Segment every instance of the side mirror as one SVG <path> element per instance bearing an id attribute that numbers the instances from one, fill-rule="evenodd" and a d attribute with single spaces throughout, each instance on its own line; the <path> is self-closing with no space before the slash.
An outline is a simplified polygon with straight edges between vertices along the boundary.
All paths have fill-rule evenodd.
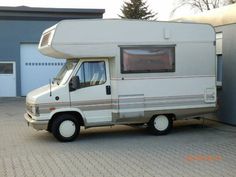
<path id="1" fill-rule="evenodd" d="M 73 76 L 70 81 L 69 84 L 69 91 L 74 91 L 80 88 L 80 80 L 78 76 Z"/>

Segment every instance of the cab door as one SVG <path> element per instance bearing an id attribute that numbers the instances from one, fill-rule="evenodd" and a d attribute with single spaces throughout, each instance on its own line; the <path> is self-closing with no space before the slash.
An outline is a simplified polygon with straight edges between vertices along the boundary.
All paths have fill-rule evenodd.
<path id="1" fill-rule="evenodd" d="M 110 81 L 109 68 L 108 59 L 98 59 L 94 60 L 80 60 L 78 71 L 75 75 L 79 77 L 80 83 L 78 89 L 70 92 L 71 106 L 78 108 L 82 111 L 88 125 L 95 125 L 110 124 L 112 120 L 111 111 L 111 98 Z"/>

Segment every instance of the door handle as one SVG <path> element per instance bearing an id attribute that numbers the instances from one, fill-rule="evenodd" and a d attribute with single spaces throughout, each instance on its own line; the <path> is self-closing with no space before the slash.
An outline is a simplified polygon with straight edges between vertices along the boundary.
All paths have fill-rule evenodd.
<path id="1" fill-rule="evenodd" d="M 106 93 L 107 95 L 111 95 L 111 87 L 112 86 L 108 85 L 106 87 Z"/>

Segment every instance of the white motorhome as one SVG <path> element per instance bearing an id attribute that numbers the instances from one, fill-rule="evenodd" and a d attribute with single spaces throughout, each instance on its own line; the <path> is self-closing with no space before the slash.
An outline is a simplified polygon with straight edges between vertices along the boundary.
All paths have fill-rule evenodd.
<path id="1" fill-rule="evenodd" d="M 25 115 L 28 124 L 38 130 L 49 130 L 59 141 L 73 141 L 79 133 L 81 126 L 87 127 L 108 126 L 122 124 L 146 124 L 152 133 L 158 135 L 166 134 L 172 129 L 173 120 L 202 115 L 216 110 L 215 31 L 211 26 L 204 24 L 178 23 L 172 22 L 161 22 L 130 20 L 64 20 L 44 31 L 39 44 L 39 51 L 45 55 L 56 58 L 66 58 L 67 61 L 51 84 L 42 87 L 31 92 L 27 95 L 26 102 L 27 111 Z"/>

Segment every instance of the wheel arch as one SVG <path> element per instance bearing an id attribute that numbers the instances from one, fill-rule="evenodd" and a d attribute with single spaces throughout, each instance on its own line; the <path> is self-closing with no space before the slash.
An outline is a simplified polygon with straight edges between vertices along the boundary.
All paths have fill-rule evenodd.
<path id="1" fill-rule="evenodd" d="M 164 115 L 168 117 L 168 118 L 172 118 L 173 121 L 176 120 L 176 115 L 173 113 L 156 113 L 158 114 L 154 114 L 149 120 L 148 123 L 154 118 L 160 115 Z"/>
<path id="2" fill-rule="evenodd" d="M 52 113 L 51 118 L 49 121 L 47 129 L 50 133 L 51 131 L 52 125 L 54 120 L 60 115 L 67 114 L 73 115 L 78 121 L 81 126 L 86 126 L 86 121 L 81 112 L 80 112 L 76 110 L 62 110 Z"/>

